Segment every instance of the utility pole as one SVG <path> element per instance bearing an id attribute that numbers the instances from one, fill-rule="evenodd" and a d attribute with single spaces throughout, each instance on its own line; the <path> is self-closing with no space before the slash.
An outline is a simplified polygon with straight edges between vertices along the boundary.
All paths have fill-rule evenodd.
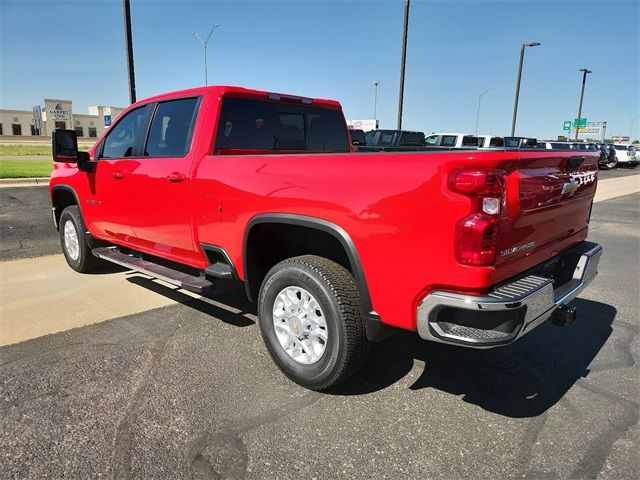
<path id="1" fill-rule="evenodd" d="M 135 75 L 134 68 L 133 51 L 131 25 L 130 4 L 129 0 L 123 0 L 125 34 L 125 42 L 127 58 L 128 76 L 129 91 L 130 103 L 136 103 L 136 96 Z"/>
<path id="2" fill-rule="evenodd" d="M 404 24 L 403 31 L 403 38 L 401 62 L 400 83 L 398 112 L 397 127 L 398 131 L 402 129 L 402 116 L 403 106 L 404 84 L 405 77 L 406 55 L 407 44 L 408 24 L 409 16 L 410 0 L 405 0 Z"/>
<path id="3" fill-rule="evenodd" d="M 525 49 L 527 47 L 534 47 L 542 45 L 538 42 L 526 43 L 521 44 L 521 48 L 520 55 L 519 65 L 516 88 L 513 116 L 512 122 L 511 137 L 515 136 L 515 130 L 517 114 L 519 98 L 521 81 Z"/>
<path id="4" fill-rule="evenodd" d="M 374 113 L 373 117 L 375 121 L 377 118 L 377 105 L 378 87 L 380 83 L 381 82 L 377 80 L 373 82 L 373 84 L 375 89 L 374 96 Z"/>
<path id="5" fill-rule="evenodd" d="M 480 110 L 481 100 L 484 95 L 495 88 L 495 86 L 491 86 L 479 95 L 478 98 L 477 115 L 476 119 L 475 134 L 476 136 L 478 133 L 478 128 L 479 122 Z"/>
<path id="6" fill-rule="evenodd" d="M 583 74 L 581 92 L 579 106 L 578 115 L 577 119 L 578 123 L 576 126 L 575 137 L 576 142 L 578 139 L 580 123 L 581 118 L 583 101 L 586 79 L 586 75 L 593 72 L 585 68 L 579 69 Z"/>
<path id="7" fill-rule="evenodd" d="M 213 33 L 216 28 L 220 27 L 220 24 L 215 24 L 211 29 L 208 36 L 207 36 L 206 40 L 202 40 L 202 38 L 195 32 L 191 33 L 200 41 L 204 49 L 204 63 L 205 81 L 205 85 L 208 85 L 207 61 L 207 46 L 210 39 Z"/>

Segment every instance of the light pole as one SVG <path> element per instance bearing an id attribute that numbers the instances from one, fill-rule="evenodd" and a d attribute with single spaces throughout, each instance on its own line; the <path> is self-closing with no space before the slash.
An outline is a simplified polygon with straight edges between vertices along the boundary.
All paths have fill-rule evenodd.
<path id="1" fill-rule="evenodd" d="M 193 32 L 193 36 L 194 36 L 199 40 L 202 45 L 204 49 L 204 59 L 205 81 L 205 85 L 208 85 L 207 66 L 207 46 L 210 39 L 213 33 L 216 28 L 220 27 L 220 24 L 215 24 L 211 29 L 208 36 L 207 36 L 206 40 L 202 40 L 202 38 L 195 32 Z"/>
<path id="2" fill-rule="evenodd" d="M 478 131 L 479 120 L 481 101 L 482 97 L 487 93 L 495 88 L 495 86 L 491 86 L 480 94 L 479 93 L 478 100 L 477 113 L 475 131 L 475 135 L 477 135 Z"/>
<path id="3" fill-rule="evenodd" d="M 403 40 L 401 60 L 400 83 L 398 112 L 397 127 L 398 131 L 402 129 L 402 116 L 403 106 L 404 84 L 405 75 L 406 57 L 408 27 L 410 0 L 405 0 L 404 24 L 403 29 Z"/>
<path id="4" fill-rule="evenodd" d="M 542 45 L 538 42 L 526 43 L 521 44 L 521 48 L 520 55 L 519 65 L 516 88 L 514 107 L 512 123 L 511 136 L 515 136 L 515 130 L 519 97 L 521 81 L 523 65 L 525 49 L 527 47 L 534 47 Z"/>
<path id="5" fill-rule="evenodd" d="M 631 119 L 629 135 L 629 141 L 631 144 L 632 140 L 632 135 L 633 127 L 635 120 L 639 118 L 639 116 L 636 116 Z"/>
<path id="6" fill-rule="evenodd" d="M 374 88 L 374 113 L 373 117 L 375 121 L 377 118 L 377 105 L 378 87 L 380 83 L 381 82 L 377 80 L 373 82 Z"/>
<path id="7" fill-rule="evenodd" d="M 124 25 L 125 27 L 125 42 L 127 58 L 127 65 L 129 89 L 130 103 L 132 104 L 136 102 L 136 95 L 135 78 L 133 54 L 133 49 L 131 27 L 131 20 L 129 0 L 123 0 Z"/>
<path id="8" fill-rule="evenodd" d="M 581 118 L 583 101 L 586 79 L 586 75 L 593 72 L 585 68 L 580 69 L 580 71 L 583 72 L 583 76 L 582 83 L 580 99 L 577 119 L 578 123 L 576 126 L 575 135 L 576 142 L 578 139 L 580 123 Z"/>

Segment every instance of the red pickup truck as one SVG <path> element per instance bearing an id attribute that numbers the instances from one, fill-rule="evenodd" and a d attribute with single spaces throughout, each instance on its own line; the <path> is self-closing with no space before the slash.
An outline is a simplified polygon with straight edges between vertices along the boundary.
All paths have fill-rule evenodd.
<path id="1" fill-rule="evenodd" d="M 575 317 L 575 309 L 566 305 L 595 277 L 602 247 L 585 241 L 597 179 L 597 154 L 510 149 L 454 152 L 398 152 L 360 153 L 353 151 L 339 102 L 221 86 L 210 86 L 161 95 L 130 105 L 89 152 L 79 152 L 74 131 L 55 130 L 52 141 L 55 165 L 50 184 L 53 217 L 68 265 L 84 273 L 103 261 L 114 262 L 196 292 L 205 292 L 221 279 L 243 281 L 248 298 L 257 300 L 260 329 L 271 356 L 287 376 L 310 389 L 326 389 L 349 377 L 361 366 L 370 344 L 397 328 L 415 331 L 425 340 L 476 348 L 497 347 L 511 343 L 550 317 L 563 324 Z"/>

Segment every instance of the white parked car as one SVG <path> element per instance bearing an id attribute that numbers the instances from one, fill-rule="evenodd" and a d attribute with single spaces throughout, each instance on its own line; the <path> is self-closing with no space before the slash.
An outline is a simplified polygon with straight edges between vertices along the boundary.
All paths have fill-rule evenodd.
<path id="1" fill-rule="evenodd" d="M 636 147 L 633 145 L 613 144 L 614 149 L 615 148 L 618 167 L 636 167 L 640 161 Z"/>
<path id="2" fill-rule="evenodd" d="M 462 133 L 434 133 L 425 137 L 426 146 L 433 146 L 455 148 L 477 148 L 479 145 L 479 139 L 477 136 L 469 135 Z"/>
<path id="3" fill-rule="evenodd" d="M 479 145 L 478 143 L 478 148 L 495 148 L 504 147 L 504 141 L 503 137 L 494 136 L 488 135 L 478 135 Z"/>

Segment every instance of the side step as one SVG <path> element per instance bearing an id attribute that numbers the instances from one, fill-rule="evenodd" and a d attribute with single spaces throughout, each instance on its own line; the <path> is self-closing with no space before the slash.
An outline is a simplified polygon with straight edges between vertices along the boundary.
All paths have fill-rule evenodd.
<path id="1" fill-rule="evenodd" d="M 210 276 L 221 279 L 233 279 L 233 273 L 230 265 L 219 262 L 217 262 L 205 268 L 205 273 Z"/>
<path id="2" fill-rule="evenodd" d="M 151 262 L 132 255 L 125 254 L 119 251 L 118 247 L 107 247 L 105 248 L 97 248 L 92 250 L 93 255 L 99 258 L 148 275 L 157 278 L 184 289 L 190 291 L 197 293 L 203 293 L 207 290 L 213 287 L 213 283 L 201 277 L 192 275 Z"/>

